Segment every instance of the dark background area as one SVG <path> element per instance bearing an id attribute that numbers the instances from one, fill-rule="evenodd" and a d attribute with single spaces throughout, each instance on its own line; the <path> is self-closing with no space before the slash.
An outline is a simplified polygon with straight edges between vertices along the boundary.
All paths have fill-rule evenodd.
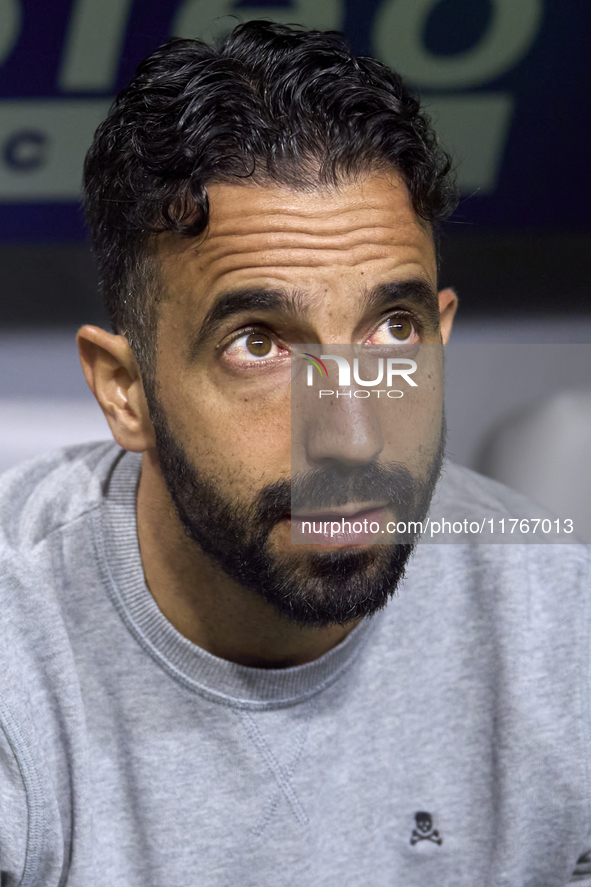
<path id="1" fill-rule="evenodd" d="M 458 288 L 464 318 L 574 316 L 591 312 L 588 281 L 591 190 L 587 173 L 589 150 L 589 0 L 340 0 L 242 3 L 231 0 L 53 0 L 6 0 L 0 27 L 0 325 L 5 328 L 29 326 L 69 326 L 87 321 L 105 324 L 78 199 L 81 163 L 93 131 L 115 93 L 128 80 L 139 60 L 173 33 L 209 37 L 237 22 L 227 14 L 303 22 L 307 26 L 343 28 L 357 53 L 376 55 L 400 70 L 423 97 L 447 144 L 457 157 L 462 198 L 455 216 L 445 226 L 441 240 L 441 284 Z"/>

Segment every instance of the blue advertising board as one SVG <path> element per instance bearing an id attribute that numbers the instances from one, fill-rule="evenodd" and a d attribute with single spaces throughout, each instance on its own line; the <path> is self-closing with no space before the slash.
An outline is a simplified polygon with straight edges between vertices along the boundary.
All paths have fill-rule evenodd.
<path id="1" fill-rule="evenodd" d="M 171 35 L 212 38 L 240 21 L 263 17 L 320 28 L 345 30 L 356 53 L 375 55 L 402 73 L 419 90 L 445 142 L 457 156 L 462 200 L 455 218 L 462 225 L 509 230 L 588 230 L 589 178 L 586 174 L 589 151 L 589 0 L 249 0 L 4 0 L 0 0 L 0 242 L 75 241 L 85 239 L 79 200 L 82 161 L 94 131 L 118 89 L 128 81 L 138 61 Z"/>

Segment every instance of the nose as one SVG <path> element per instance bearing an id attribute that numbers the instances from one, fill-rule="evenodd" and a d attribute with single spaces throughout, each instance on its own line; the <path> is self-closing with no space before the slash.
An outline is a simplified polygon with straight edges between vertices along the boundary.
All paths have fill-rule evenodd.
<path id="1" fill-rule="evenodd" d="M 338 464 L 346 470 L 355 468 L 369 463 L 376 459 L 384 448 L 384 439 L 377 406 L 373 401 L 375 394 L 371 393 L 369 397 L 359 398 L 355 396 L 355 389 L 344 388 L 330 396 L 319 399 L 313 414 L 308 416 L 305 432 L 305 448 L 307 461 L 311 467 L 318 467 L 330 464 Z"/>

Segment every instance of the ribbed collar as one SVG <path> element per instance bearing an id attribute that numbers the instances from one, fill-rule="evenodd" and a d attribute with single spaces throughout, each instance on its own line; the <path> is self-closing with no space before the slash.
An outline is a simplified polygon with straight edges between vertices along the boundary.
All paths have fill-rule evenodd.
<path id="1" fill-rule="evenodd" d="M 351 664 L 369 636 L 371 627 L 381 615 L 361 622 L 340 644 L 318 659 L 305 665 L 282 669 L 262 669 L 243 666 L 213 656 L 181 635 L 162 614 L 145 583 L 137 535 L 136 496 L 142 457 L 131 453 L 123 453 L 116 458 L 104 487 L 105 495 L 102 508 L 96 512 L 96 540 L 109 595 L 128 628 L 144 649 L 171 675 L 188 688 L 221 703 L 247 708 L 266 709 L 286 706 L 305 700 L 334 682 Z"/>

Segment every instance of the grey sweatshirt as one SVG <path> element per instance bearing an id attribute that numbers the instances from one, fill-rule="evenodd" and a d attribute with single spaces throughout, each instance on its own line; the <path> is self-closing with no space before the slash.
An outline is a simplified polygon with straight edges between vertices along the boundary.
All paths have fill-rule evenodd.
<path id="1" fill-rule="evenodd" d="M 579 858 L 591 847 L 589 805 L 589 549 L 582 545 L 419 545 L 398 594 L 383 612 L 359 625 L 340 645 L 308 665 L 280 670 L 249 669 L 214 657 L 182 637 L 164 617 L 145 586 L 136 533 L 135 498 L 140 459 L 107 443 L 55 453 L 13 470 L 0 480 L 0 866 L 2 887 L 380 887 L 547 887 L 591 883 L 591 865 Z M 496 513 L 519 517 L 520 497 L 476 475 L 449 465 L 439 488 L 440 502 L 480 499 Z"/>

